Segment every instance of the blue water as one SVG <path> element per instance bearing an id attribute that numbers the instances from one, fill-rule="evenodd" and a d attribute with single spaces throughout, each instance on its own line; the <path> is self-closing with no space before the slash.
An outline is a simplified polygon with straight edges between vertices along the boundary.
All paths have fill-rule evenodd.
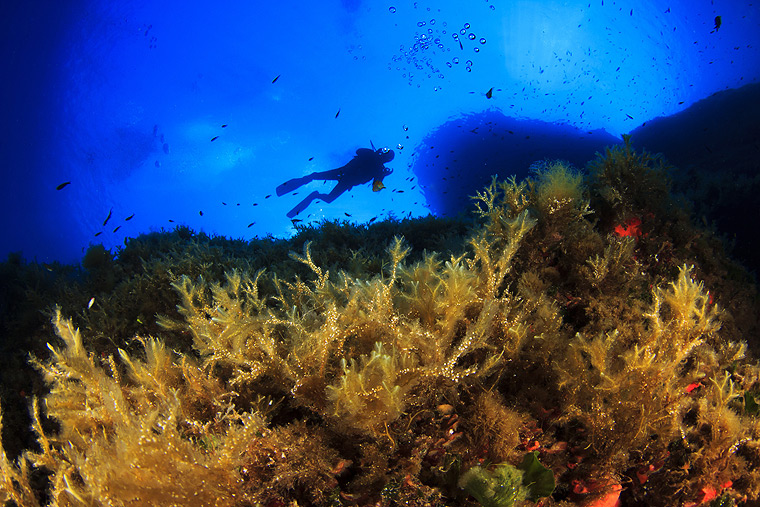
<path id="1" fill-rule="evenodd" d="M 354 187 L 331 204 L 316 201 L 297 217 L 305 222 L 344 218 L 362 223 L 377 217 L 454 213 L 463 206 L 470 188 L 478 188 L 493 174 L 524 174 L 532 160 L 557 156 L 582 163 L 598 146 L 586 139 L 581 150 L 570 141 L 590 135 L 601 147 L 655 117 L 672 115 L 719 91 L 758 82 L 760 71 L 760 5 L 751 2 L 715 1 L 398 1 L 325 0 L 310 2 L 227 1 L 216 7 L 209 2 L 5 0 L 0 18 L 2 69 L 0 81 L 0 163 L 3 185 L 0 214 L 0 256 L 20 250 L 28 260 L 77 262 L 89 244 L 101 243 L 113 250 L 140 233 L 186 225 L 198 231 L 238 238 L 291 235 L 295 227 L 286 214 L 308 191 L 330 192 L 332 182 L 313 181 L 296 195 L 275 196 L 275 187 L 288 179 L 344 166 L 360 147 L 388 147 L 397 152 L 383 190 L 373 193 L 371 184 Z M 447 171 L 456 173 L 457 196 L 449 195 Z"/>

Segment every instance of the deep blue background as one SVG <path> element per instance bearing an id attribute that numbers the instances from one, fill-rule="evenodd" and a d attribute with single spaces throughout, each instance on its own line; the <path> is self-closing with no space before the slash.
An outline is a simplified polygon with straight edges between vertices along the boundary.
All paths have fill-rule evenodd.
<path id="1" fill-rule="evenodd" d="M 757 82 L 760 71 L 760 7 L 752 2 L 718 1 L 416 1 L 225 2 L 214 7 L 210 2 L 5 0 L 0 18 L 0 119 L 0 164 L 3 186 L 0 214 L 0 256 L 20 249 L 28 260 L 77 262 L 89 243 L 118 247 L 126 237 L 179 224 L 227 237 L 288 236 L 294 228 L 285 215 L 307 192 L 332 188 L 318 181 L 296 196 L 268 197 L 283 180 L 344 165 L 357 148 L 373 144 L 396 149 L 393 171 L 381 193 L 359 186 L 329 205 L 316 202 L 299 217 L 307 221 L 347 217 L 360 222 L 374 217 L 456 213 L 492 175 L 525 174 L 532 160 L 563 157 L 581 166 L 602 146 L 654 118 L 676 114 L 719 91 Z M 682 136 L 659 151 L 690 142 Z M 720 30 L 713 30 L 717 14 L 723 19 Z M 72 183 L 58 192 L 55 186 L 68 180 Z M 726 139 L 711 147 L 719 152 Z"/>

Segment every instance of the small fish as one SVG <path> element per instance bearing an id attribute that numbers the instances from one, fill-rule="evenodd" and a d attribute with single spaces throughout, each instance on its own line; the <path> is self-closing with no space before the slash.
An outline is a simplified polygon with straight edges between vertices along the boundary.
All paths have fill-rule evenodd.
<path id="1" fill-rule="evenodd" d="M 313 156 L 309 158 L 308 161 L 311 161 L 315 158 Z"/>
<path id="2" fill-rule="evenodd" d="M 56 190 L 61 190 L 70 184 L 71 184 L 71 181 L 67 181 L 60 184 L 56 187 Z"/>
<path id="3" fill-rule="evenodd" d="M 106 218 L 103 223 L 103 226 L 105 226 L 108 222 L 112 216 L 112 208 L 111 208 Z"/>
<path id="4" fill-rule="evenodd" d="M 343 213 L 348 217 L 351 217 L 352 215 L 346 212 Z"/>
<path id="5" fill-rule="evenodd" d="M 492 98 L 493 94 L 493 87 L 492 87 L 486 92 L 486 96 L 488 99 Z"/>
<path id="6" fill-rule="evenodd" d="M 132 219 L 135 215 L 134 212 L 133 214 L 125 218 L 125 221 L 128 221 Z"/>
<path id="7" fill-rule="evenodd" d="M 337 119 L 341 111 L 341 109 L 339 108 L 335 115 L 336 120 Z"/>
<path id="8" fill-rule="evenodd" d="M 269 194 L 265 196 L 265 199 L 267 199 L 271 197 L 271 194 Z"/>
<path id="9" fill-rule="evenodd" d="M 114 233 L 118 231 L 121 227 L 121 225 L 117 226 L 116 228 L 114 228 L 112 232 Z"/>
<path id="10" fill-rule="evenodd" d="M 100 231 L 96 233 L 95 232 L 94 237 L 97 237 L 101 235 L 102 233 L 102 231 Z"/>
<path id="11" fill-rule="evenodd" d="M 226 206 L 228 204 L 226 202 L 222 202 L 222 205 Z"/>
<path id="12" fill-rule="evenodd" d="M 168 222 L 173 223 L 174 223 L 174 220 L 170 219 L 169 218 Z"/>
<path id="13" fill-rule="evenodd" d="M 631 115 L 627 114 L 625 115 L 630 119 L 634 119 Z"/>
<path id="14" fill-rule="evenodd" d="M 253 206 L 258 206 L 258 203 L 253 203 Z"/>
<path id="15" fill-rule="evenodd" d="M 714 19 L 714 28 L 713 32 L 717 32 L 721 26 L 722 24 L 722 17 L 720 16 L 716 16 Z"/>
<path id="16" fill-rule="evenodd" d="M 249 228 L 253 226 L 256 222 L 251 222 L 247 227 Z"/>
<path id="17" fill-rule="evenodd" d="M 377 180 L 373 182 L 373 184 L 372 188 L 373 192 L 377 192 L 385 188 L 386 188 L 382 181 L 379 181 Z"/>
<path id="18" fill-rule="evenodd" d="M 369 223 L 371 223 L 375 221 L 375 219 L 376 221 L 378 217 L 376 216 L 374 217 L 372 217 L 369 221 Z"/>
<path id="19" fill-rule="evenodd" d="M 219 136 L 217 136 L 219 135 L 212 137 L 210 141 L 212 142 L 216 140 L 216 138 L 217 140 Z"/>
<path id="20" fill-rule="evenodd" d="M 92 297 L 89 301 L 87 306 L 88 310 L 92 307 L 95 301 L 95 297 Z"/>
<path id="21" fill-rule="evenodd" d="M 221 128 L 225 128 L 229 125 L 226 124 L 223 124 L 222 123 Z"/>
<path id="22" fill-rule="evenodd" d="M 199 215 L 202 216 L 203 216 L 203 211 L 199 211 Z"/>
<path id="23" fill-rule="evenodd" d="M 49 264 L 45 263 L 43 263 L 43 266 L 47 271 L 51 272 L 53 271 L 53 267 Z"/>
<path id="24" fill-rule="evenodd" d="M 278 75 L 272 80 L 272 84 L 273 84 L 278 80 L 281 75 L 282 74 Z"/>

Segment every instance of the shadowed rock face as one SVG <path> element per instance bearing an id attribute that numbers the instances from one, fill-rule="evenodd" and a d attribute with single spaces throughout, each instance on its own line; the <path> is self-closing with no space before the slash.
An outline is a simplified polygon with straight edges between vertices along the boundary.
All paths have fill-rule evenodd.
<path id="1" fill-rule="evenodd" d="M 684 193 L 693 203 L 696 220 L 705 219 L 716 224 L 718 231 L 733 243 L 732 255 L 752 270 L 760 269 L 760 239 L 756 231 L 760 215 L 760 105 L 760 84 L 753 84 L 737 89 L 720 92 L 696 103 L 680 113 L 650 121 L 631 132 L 633 145 L 638 149 L 644 148 L 651 152 L 662 153 L 675 168 L 673 174 L 675 192 Z"/>
<path id="2" fill-rule="evenodd" d="M 515 174 L 520 179 L 528 174 L 531 164 L 539 160 L 550 159 L 563 159 L 581 169 L 599 150 L 622 141 L 602 130 L 592 131 L 583 131 L 570 126 L 553 124 L 534 120 L 521 120 L 509 117 L 497 110 L 488 110 L 450 120 L 429 134 L 417 148 L 413 167 L 432 213 L 439 215 L 451 216 L 470 211 L 472 207 L 470 197 L 487 185 L 494 174 L 503 179 Z"/>
<path id="3" fill-rule="evenodd" d="M 760 269 L 760 237 L 755 230 L 760 220 L 760 204 L 757 198 L 760 193 L 760 84 L 752 84 L 738 89 L 719 92 L 674 115 L 648 121 L 631 132 L 634 148 L 662 154 L 673 167 L 674 192 L 684 194 L 693 202 L 695 219 L 714 222 L 719 230 L 732 244 L 732 255 L 752 270 Z M 581 168 L 607 147 L 622 141 L 602 130 L 587 132 L 571 127 L 536 121 L 511 118 L 496 110 L 488 110 L 450 120 L 431 132 L 416 149 L 413 167 L 432 213 L 451 217 L 471 210 L 470 196 L 487 184 L 494 173 L 503 179 L 515 173 L 519 179 L 527 175 L 532 162 L 545 159 L 563 159 Z"/>

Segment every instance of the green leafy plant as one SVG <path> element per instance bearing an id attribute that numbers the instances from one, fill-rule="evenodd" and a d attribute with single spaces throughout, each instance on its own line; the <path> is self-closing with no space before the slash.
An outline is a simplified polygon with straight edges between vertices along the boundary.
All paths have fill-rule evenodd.
<path id="1" fill-rule="evenodd" d="M 534 501 L 551 495 L 555 487 L 555 482 L 553 472 L 538 461 L 537 452 L 533 451 L 525 455 L 521 464 L 517 467 L 507 464 L 499 464 L 492 470 L 479 466 L 472 467 L 460 477 L 459 486 L 472 496 L 484 507 L 510 507 L 521 501 L 529 499 Z"/>

